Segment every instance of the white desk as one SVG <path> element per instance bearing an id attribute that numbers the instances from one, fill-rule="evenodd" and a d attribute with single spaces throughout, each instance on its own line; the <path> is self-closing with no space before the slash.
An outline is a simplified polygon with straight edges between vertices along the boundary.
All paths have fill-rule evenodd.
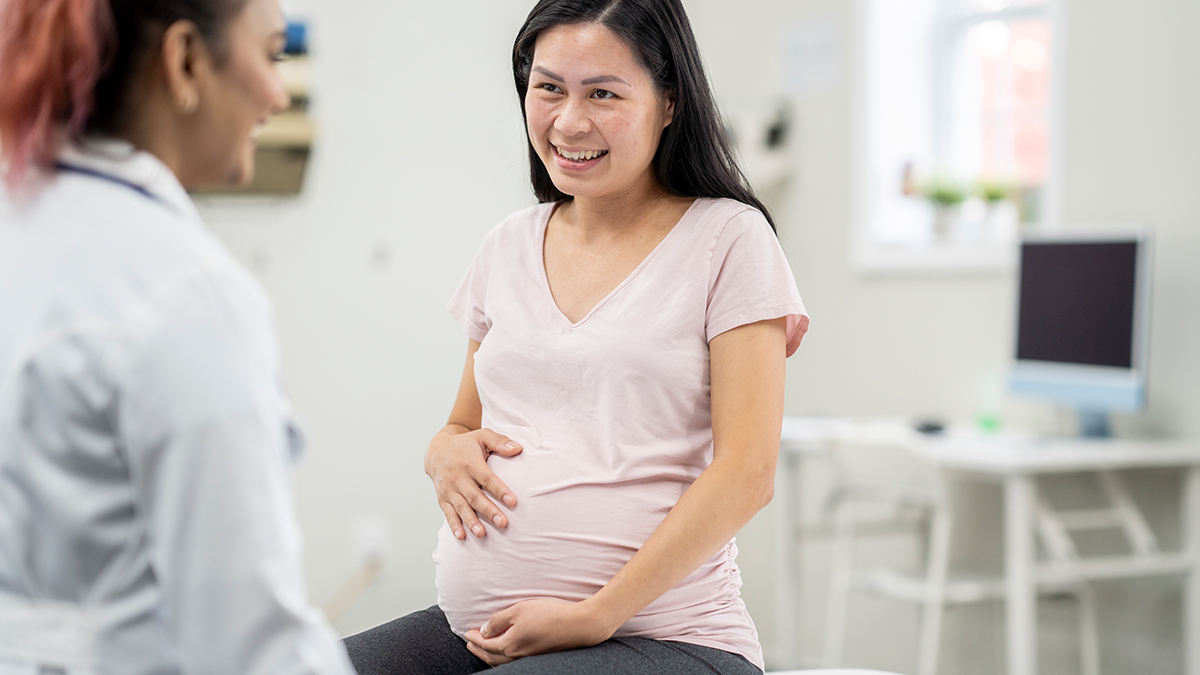
<path id="1" fill-rule="evenodd" d="M 1039 475 L 1144 468 L 1178 468 L 1186 472 L 1182 502 L 1183 550 L 1150 555 L 1084 559 L 1069 571 L 1074 578 L 1109 579 L 1176 574 L 1185 574 L 1184 644 L 1187 675 L 1200 675 L 1200 443 L 1151 441 L 1015 440 L 950 435 L 925 437 L 898 428 L 896 436 L 934 467 L 970 478 L 1002 483 L 1004 493 L 1006 612 L 1009 675 L 1037 675 L 1037 626 L 1036 601 L 1038 584 L 1059 581 L 1067 571 L 1037 562 L 1034 532 L 1036 479 Z M 782 473 L 780 483 L 783 511 L 779 520 L 780 534 L 788 537 L 779 572 L 781 607 L 776 614 L 784 645 L 795 641 L 795 580 L 800 570 L 793 543 L 798 531 L 796 494 L 800 486 L 799 464 L 802 457 L 823 455 L 835 433 L 853 433 L 854 422 L 785 418 L 781 444 Z M 878 425 L 872 425 L 871 434 L 879 433 Z"/>

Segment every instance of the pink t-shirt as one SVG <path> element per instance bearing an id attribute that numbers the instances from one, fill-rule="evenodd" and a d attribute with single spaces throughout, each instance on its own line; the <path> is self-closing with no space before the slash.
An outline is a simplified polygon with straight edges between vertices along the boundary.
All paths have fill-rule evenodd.
<path id="1" fill-rule="evenodd" d="M 488 464 L 517 495 L 519 504 L 511 510 L 500 504 L 511 522 L 505 530 L 490 529 L 487 538 L 458 541 L 443 525 L 435 555 L 440 606 L 456 634 L 481 626 L 492 614 L 525 599 L 547 597 L 578 601 L 593 595 L 625 565 L 713 458 L 708 341 L 720 333 L 753 322 L 787 316 L 787 355 L 796 350 L 809 323 L 789 266 L 765 218 L 755 209 L 731 200 L 698 199 L 646 259 L 578 323 L 572 324 L 554 303 L 543 265 L 544 232 L 555 204 L 543 204 L 515 213 L 488 234 L 448 308 L 471 338 L 482 343 L 475 357 L 475 378 L 483 410 L 482 424 L 519 442 L 525 450 L 511 459 L 492 455 Z M 762 669 L 763 659 L 756 631 L 738 592 L 741 584 L 733 542 L 621 627 L 615 635 L 681 641 L 741 654 Z"/>

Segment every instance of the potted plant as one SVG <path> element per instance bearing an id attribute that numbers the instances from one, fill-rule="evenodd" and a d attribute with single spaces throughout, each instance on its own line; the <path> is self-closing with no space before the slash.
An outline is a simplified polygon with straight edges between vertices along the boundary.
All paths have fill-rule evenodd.
<path id="1" fill-rule="evenodd" d="M 1012 183 L 988 179 L 980 179 L 975 186 L 975 193 L 984 202 L 986 209 L 984 220 L 985 226 L 993 237 L 1002 237 L 1015 226 L 1017 217 L 1016 205 L 1013 200 L 1015 193 L 1015 188 Z"/>
<path id="2" fill-rule="evenodd" d="M 921 194 L 934 206 L 935 212 L 934 231 L 938 239 L 947 239 L 951 233 L 958 215 L 959 206 L 966 200 L 969 195 L 968 190 L 960 183 L 944 178 L 935 178 L 921 188 Z"/>
<path id="3" fill-rule="evenodd" d="M 980 179 L 976 185 L 976 194 L 990 207 L 995 205 L 1005 200 L 1011 199 L 1013 192 L 1013 187 L 1010 183 L 986 179 Z"/>

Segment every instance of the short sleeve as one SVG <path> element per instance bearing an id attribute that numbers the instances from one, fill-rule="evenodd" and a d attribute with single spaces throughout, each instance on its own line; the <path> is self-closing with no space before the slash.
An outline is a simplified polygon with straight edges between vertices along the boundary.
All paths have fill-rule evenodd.
<path id="1" fill-rule="evenodd" d="M 486 305 L 492 259 L 493 244 L 496 234 L 495 229 L 484 240 L 468 270 L 446 307 L 450 313 L 461 326 L 470 339 L 481 342 L 491 328 L 491 321 L 487 314 Z"/>
<path id="2" fill-rule="evenodd" d="M 771 227 L 759 211 L 747 208 L 732 217 L 718 233 L 712 258 L 706 319 L 706 338 L 709 342 L 716 336 L 735 328 L 755 322 L 786 317 L 787 356 L 791 356 L 798 347 L 808 327 L 809 320 L 797 289 L 791 269 Z"/>

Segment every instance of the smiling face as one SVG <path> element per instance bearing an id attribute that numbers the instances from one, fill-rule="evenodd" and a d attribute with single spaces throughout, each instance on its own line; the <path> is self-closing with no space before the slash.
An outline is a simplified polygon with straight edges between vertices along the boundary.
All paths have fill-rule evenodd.
<path id="1" fill-rule="evenodd" d="M 193 156 L 197 184 L 245 185 L 254 177 L 255 133 L 274 114 L 286 109 L 291 102 L 275 66 L 286 42 L 284 21 L 277 0 L 249 0 L 227 28 L 225 58 L 202 85 L 199 98 L 201 104 L 196 113 Z"/>
<path id="2" fill-rule="evenodd" d="M 674 103 L 658 90 L 624 41 L 600 23 L 558 25 L 541 33 L 537 38 L 525 101 L 528 134 L 532 145 L 559 191 L 577 198 L 604 199 L 635 193 L 656 185 L 652 164 L 663 131 L 672 119 Z"/>

